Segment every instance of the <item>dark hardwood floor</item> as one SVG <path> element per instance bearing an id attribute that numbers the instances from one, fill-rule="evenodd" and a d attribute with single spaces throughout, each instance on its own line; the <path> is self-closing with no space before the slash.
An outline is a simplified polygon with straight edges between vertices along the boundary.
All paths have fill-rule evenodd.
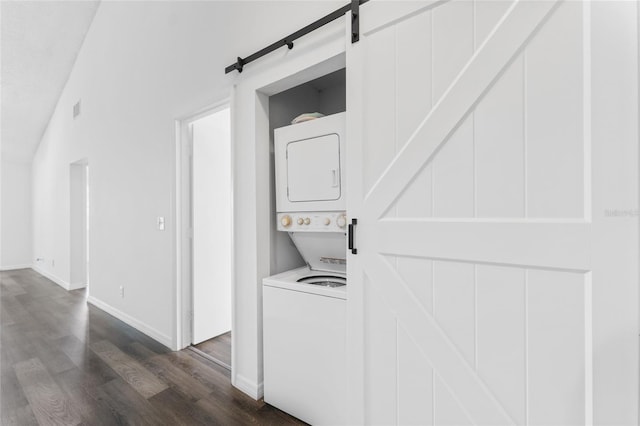
<path id="1" fill-rule="evenodd" d="M 189 351 L 173 352 L 141 333 L 102 311 L 87 304 L 85 290 L 66 291 L 32 270 L 0 272 L 0 406 L 3 425 L 118 425 L 122 424 L 143 425 L 271 425 L 304 424 L 296 419 L 260 401 L 256 402 L 231 386 L 229 371 Z"/>
<path id="2" fill-rule="evenodd" d="M 198 344 L 193 347 L 216 359 L 229 366 L 231 366 L 231 332 L 229 332 L 221 335 Z"/>

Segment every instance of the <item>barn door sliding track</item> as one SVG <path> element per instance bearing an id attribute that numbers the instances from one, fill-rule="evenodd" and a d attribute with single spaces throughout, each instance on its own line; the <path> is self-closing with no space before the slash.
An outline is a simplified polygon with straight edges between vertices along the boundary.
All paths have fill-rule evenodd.
<path id="1" fill-rule="evenodd" d="M 359 6 L 367 2 L 369 0 L 351 0 L 351 3 L 346 5 L 323 17 L 282 39 L 244 58 L 238 57 L 236 62 L 230 65 L 225 68 L 225 73 L 229 73 L 235 71 L 242 72 L 245 65 L 258 59 L 272 52 L 281 47 L 286 46 L 290 49 L 293 48 L 295 40 L 339 18 L 349 11 L 352 11 L 352 21 L 351 25 L 352 31 L 352 43 L 359 41 Z"/>

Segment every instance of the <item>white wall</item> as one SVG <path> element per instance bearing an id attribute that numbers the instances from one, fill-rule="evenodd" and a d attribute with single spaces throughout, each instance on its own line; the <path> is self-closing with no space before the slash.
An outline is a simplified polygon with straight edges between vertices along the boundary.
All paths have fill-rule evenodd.
<path id="1" fill-rule="evenodd" d="M 224 75 L 224 67 L 235 61 L 236 56 L 248 54 L 337 8 L 342 2 L 323 1 L 282 2 L 102 2 L 73 70 L 33 162 L 34 212 L 34 256 L 56 261 L 53 267 L 49 261 L 40 264 L 41 271 L 69 282 L 69 164 L 86 157 L 90 164 L 90 301 L 118 316 L 166 345 L 173 345 L 175 333 L 175 166 L 176 156 L 175 121 L 228 97 L 238 74 Z M 236 296 L 242 301 L 243 309 L 236 309 L 236 357 L 233 380 L 255 387 L 261 379 L 258 322 L 260 274 L 256 274 L 256 209 L 242 209 L 261 195 L 244 189 L 255 185 L 255 162 L 242 156 L 243 150 L 236 146 L 236 202 L 243 230 L 236 242 Z M 301 40 L 292 51 L 283 50 L 271 56 L 277 59 L 305 48 Z M 247 66 L 243 74 L 250 75 L 269 59 L 265 58 Z M 72 105 L 82 99 L 82 114 L 73 121 Z M 166 232 L 155 229 L 157 216 L 166 217 Z M 119 288 L 125 286 L 125 298 L 120 297 Z M 253 229 L 252 236 L 245 233 Z"/>
<path id="2" fill-rule="evenodd" d="M 69 289 L 76 289 L 85 287 L 88 283 L 87 278 L 87 220 L 87 192 L 88 166 L 85 161 L 78 163 L 70 164 L 70 271 Z"/>
<path id="3" fill-rule="evenodd" d="M 33 261 L 32 254 L 31 209 L 31 164 L 15 162 L 3 159 L 0 168 L 0 188 L 0 269 L 3 270 L 30 267 Z"/>

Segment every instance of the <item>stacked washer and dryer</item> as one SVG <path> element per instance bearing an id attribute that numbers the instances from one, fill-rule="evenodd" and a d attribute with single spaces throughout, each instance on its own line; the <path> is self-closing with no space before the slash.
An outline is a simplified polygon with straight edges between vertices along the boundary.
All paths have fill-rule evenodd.
<path id="1" fill-rule="evenodd" d="M 306 266 L 263 279 L 264 401 L 310 424 L 346 424 L 346 205 L 344 173 L 345 135 L 345 113 L 340 113 L 274 130 L 277 226 L 278 231 L 287 232 L 305 261 Z"/>

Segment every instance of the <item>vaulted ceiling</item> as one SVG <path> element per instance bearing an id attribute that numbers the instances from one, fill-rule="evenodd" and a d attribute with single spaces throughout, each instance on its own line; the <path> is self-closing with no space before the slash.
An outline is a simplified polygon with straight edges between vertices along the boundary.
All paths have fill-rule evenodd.
<path id="1" fill-rule="evenodd" d="M 99 5 L 99 1 L 90 0 L 76 1 L 12 1 L 2 0 L 0 4 L 1 24 L 0 42 L 1 62 L 0 71 L 1 107 L 0 140 L 3 159 L 24 162 L 31 161 L 65 85 L 88 30 Z"/>

